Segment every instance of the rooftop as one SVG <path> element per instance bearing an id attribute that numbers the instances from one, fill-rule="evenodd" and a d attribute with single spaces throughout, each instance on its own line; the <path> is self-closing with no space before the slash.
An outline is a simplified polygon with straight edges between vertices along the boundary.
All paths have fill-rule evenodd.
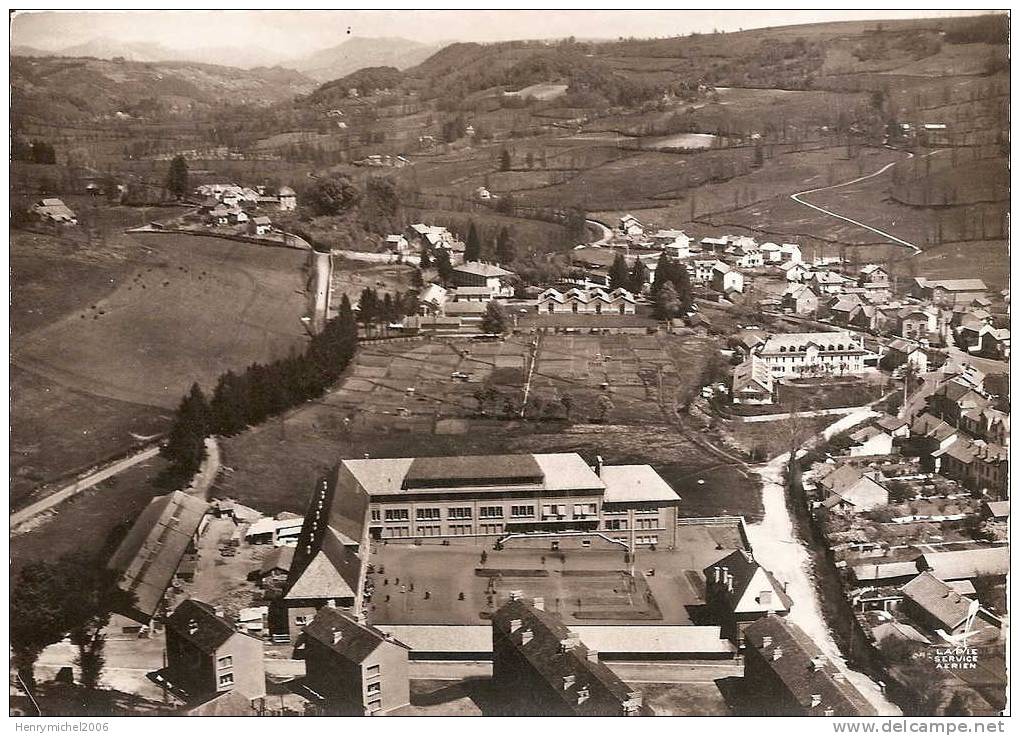
<path id="1" fill-rule="evenodd" d="M 303 634 L 307 638 L 313 639 L 324 645 L 349 662 L 360 663 L 383 643 L 389 643 L 409 650 L 408 646 L 375 627 L 360 623 L 338 609 L 324 606 L 316 614 L 314 618 L 305 628 Z"/>
<path id="2" fill-rule="evenodd" d="M 957 592 L 949 585 L 928 572 L 923 572 L 900 589 L 905 597 L 931 616 L 950 633 L 967 619 L 971 612 L 977 610 L 977 602 L 966 597 Z"/>
<path id="3" fill-rule="evenodd" d="M 166 628 L 178 637 L 183 639 L 207 654 L 213 654 L 230 638 L 239 633 L 224 617 L 217 615 L 213 607 L 203 602 L 193 599 L 187 599 L 178 605 L 166 622 Z"/>
<path id="4" fill-rule="evenodd" d="M 920 559 L 921 569 L 926 569 L 942 580 L 948 581 L 987 576 L 1003 577 L 1009 573 L 1009 550 L 1007 545 L 946 552 L 924 553 Z"/>
<path id="5" fill-rule="evenodd" d="M 681 499 L 668 483 L 649 465 L 619 465 L 617 466 L 603 466 L 600 476 L 606 487 L 603 499 L 604 503 L 667 502 L 679 503 Z"/>

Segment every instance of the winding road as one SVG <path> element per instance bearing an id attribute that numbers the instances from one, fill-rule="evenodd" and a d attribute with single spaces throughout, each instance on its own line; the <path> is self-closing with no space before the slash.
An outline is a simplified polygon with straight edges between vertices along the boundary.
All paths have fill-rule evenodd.
<path id="1" fill-rule="evenodd" d="M 801 199 L 805 195 L 844 187 L 877 177 L 896 165 L 914 157 L 914 153 L 906 152 L 907 158 L 889 163 L 872 173 L 848 181 L 833 185 L 806 190 L 790 195 L 791 200 L 826 215 L 858 226 L 888 239 L 894 243 L 910 249 L 915 256 L 923 250 L 915 244 L 909 242 L 887 232 Z M 926 157 L 939 153 L 941 149 L 925 154 Z"/>
<path id="2" fill-rule="evenodd" d="M 611 240 L 613 235 L 613 230 L 603 223 L 596 220 L 586 219 L 585 223 L 598 229 L 603 233 L 600 239 L 589 244 L 590 245 L 603 245 Z"/>

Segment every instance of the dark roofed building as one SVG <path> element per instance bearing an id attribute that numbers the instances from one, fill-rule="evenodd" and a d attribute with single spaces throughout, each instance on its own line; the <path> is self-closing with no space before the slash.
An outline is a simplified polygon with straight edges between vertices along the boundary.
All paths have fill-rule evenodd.
<path id="1" fill-rule="evenodd" d="M 408 661 L 408 647 L 390 635 L 331 607 L 323 607 L 306 627 L 303 634 L 307 687 L 322 698 L 319 707 L 323 715 L 373 715 L 382 714 L 410 704 Z"/>
<path id="2" fill-rule="evenodd" d="M 167 666 L 161 673 L 170 690 L 190 703 L 202 703 L 220 694 L 233 691 L 251 701 L 266 696 L 262 641 L 238 631 L 208 604 L 190 598 L 180 604 L 166 622 L 166 644 Z"/>
<path id="3" fill-rule="evenodd" d="M 757 716 L 827 716 L 846 717 L 878 715 L 877 711 L 803 630 L 785 619 L 775 616 L 769 616 L 752 624 L 746 631 L 746 643 L 744 680 Z"/>
<path id="4" fill-rule="evenodd" d="M 523 716 L 630 716 L 643 714 L 642 695 L 622 681 L 605 665 L 599 661 L 597 652 L 591 650 L 557 617 L 517 597 L 511 600 L 492 615 L 493 656 L 492 685 L 506 697 L 501 699 L 502 715 Z"/>
<path id="5" fill-rule="evenodd" d="M 789 613 L 793 602 L 774 575 L 755 561 L 751 553 L 744 550 L 736 550 L 704 570 L 706 582 L 706 602 L 714 620 L 721 625 L 723 635 L 738 645 L 742 644 L 743 633 L 751 623 L 770 614 L 785 615 Z"/>
<path id="6" fill-rule="evenodd" d="M 544 476 L 540 467 L 531 454 L 516 455 L 499 455 L 432 457 L 414 458 L 402 482 L 402 489 L 429 488 L 443 488 L 491 485 L 541 484 Z"/>
<path id="7" fill-rule="evenodd" d="M 967 629 L 978 611 L 979 605 L 977 601 L 962 595 L 945 582 L 937 578 L 929 572 L 923 572 L 901 587 L 904 598 L 904 610 L 920 624 L 931 631 L 943 630 L 950 635 L 955 635 Z"/>
<path id="8" fill-rule="evenodd" d="M 140 514 L 108 562 L 107 567 L 118 574 L 118 587 L 135 595 L 135 602 L 131 609 L 116 612 L 147 626 L 160 613 L 163 597 L 187 551 L 193 551 L 202 520 L 209 507 L 208 503 L 179 491 L 154 498 Z"/>

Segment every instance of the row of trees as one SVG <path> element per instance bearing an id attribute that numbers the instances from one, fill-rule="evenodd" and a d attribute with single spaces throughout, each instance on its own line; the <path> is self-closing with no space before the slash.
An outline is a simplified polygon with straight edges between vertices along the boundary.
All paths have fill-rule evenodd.
<path id="1" fill-rule="evenodd" d="M 694 302 L 693 291 L 689 273 L 685 264 L 679 261 L 675 261 L 663 252 L 658 261 L 651 289 L 655 310 L 656 317 L 664 320 L 673 318 L 687 313 Z"/>
<path id="2" fill-rule="evenodd" d="M 387 292 L 380 297 L 378 291 L 369 287 L 365 287 L 360 296 L 357 308 L 357 319 L 366 329 L 371 329 L 375 325 L 385 325 L 399 320 L 404 316 L 417 314 L 418 308 L 418 293 L 414 290 L 393 294 Z"/>
<path id="3" fill-rule="evenodd" d="M 56 155 L 53 145 L 41 140 L 34 140 L 30 142 L 19 136 L 15 136 L 11 142 L 11 159 L 17 161 L 25 161 L 40 164 L 56 164 Z"/>
<path id="4" fill-rule="evenodd" d="M 338 379 L 356 353 L 357 327 L 350 302 L 345 295 L 342 299 L 338 316 L 328 321 L 321 332 L 313 336 L 304 352 L 267 364 L 254 363 L 240 374 L 229 371 L 221 375 L 209 401 L 198 384 L 194 384 L 177 409 L 169 435 L 160 453 L 171 462 L 159 479 L 163 487 L 178 488 L 189 483 L 205 458 L 205 438 L 213 434 L 232 435 L 303 402 L 319 396 Z"/>
<path id="5" fill-rule="evenodd" d="M 484 416 L 510 418 L 522 416 L 526 419 L 537 420 L 564 420 L 568 422 L 578 420 L 596 423 L 605 423 L 615 407 L 610 398 L 602 393 L 595 402 L 579 405 L 572 394 L 562 394 L 557 397 L 552 397 L 536 392 L 531 393 L 526 404 L 522 408 L 518 391 L 514 390 L 510 394 L 490 385 L 474 391 L 473 396 L 478 403 L 478 412 Z"/>

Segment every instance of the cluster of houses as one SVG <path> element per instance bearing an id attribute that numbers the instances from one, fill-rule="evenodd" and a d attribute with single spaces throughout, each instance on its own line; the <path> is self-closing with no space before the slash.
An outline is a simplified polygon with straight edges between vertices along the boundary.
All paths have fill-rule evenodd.
<path id="1" fill-rule="evenodd" d="M 203 184 L 196 188 L 195 194 L 202 200 L 197 214 L 211 227 L 244 227 L 250 235 L 265 236 L 273 232 L 273 225 L 270 217 L 259 212 L 267 211 L 286 212 L 295 210 L 297 206 L 296 192 L 288 186 L 280 187 L 275 193 L 271 193 L 263 186 L 252 188 L 229 184 Z"/>

